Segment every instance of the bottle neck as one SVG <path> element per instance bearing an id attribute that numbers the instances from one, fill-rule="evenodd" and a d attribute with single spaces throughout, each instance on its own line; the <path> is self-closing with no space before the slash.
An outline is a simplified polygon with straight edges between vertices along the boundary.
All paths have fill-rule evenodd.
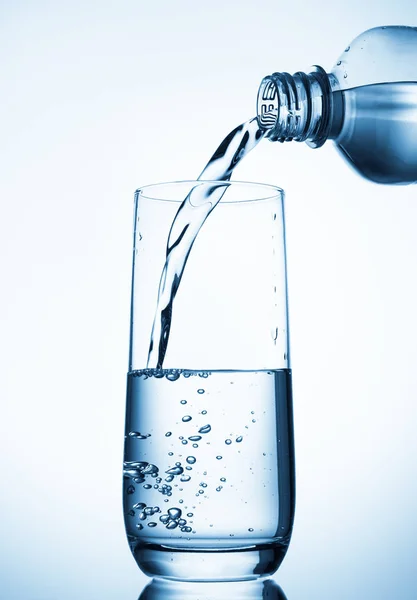
<path id="1" fill-rule="evenodd" d="M 257 114 L 259 126 L 267 130 L 266 137 L 273 141 L 304 141 L 313 148 L 317 148 L 323 145 L 327 139 L 335 139 L 340 132 L 343 124 L 344 105 L 342 93 L 338 89 L 338 82 L 334 75 L 328 74 L 320 67 L 316 65 L 313 72 L 309 73 L 298 72 L 293 75 L 286 73 L 275 73 L 264 78 L 260 84 L 257 101 Z"/>

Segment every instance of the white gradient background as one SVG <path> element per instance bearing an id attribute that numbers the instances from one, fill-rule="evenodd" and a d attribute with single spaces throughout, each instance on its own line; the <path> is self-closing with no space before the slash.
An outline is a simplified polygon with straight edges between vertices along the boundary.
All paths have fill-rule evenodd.
<path id="1" fill-rule="evenodd" d="M 121 472 L 128 337 L 133 192 L 138 185 L 197 176 L 213 150 L 232 127 L 254 115 L 257 86 L 262 76 L 276 70 L 296 71 L 317 63 L 329 69 L 353 37 L 374 25 L 417 24 L 417 4 L 411 0 L 386 3 L 377 0 L 323 1 L 219 0 L 43 2 L 0 2 L 1 201 L 0 240 L 1 271 L 0 512 L 0 598 L 16 600 L 136 600 L 147 579 L 137 570 L 124 537 L 121 503 Z M 235 178 L 277 184 L 286 189 L 290 315 L 296 434 L 297 502 L 295 530 L 290 550 L 276 578 L 290 600 L 415 599 L 417 595 L 417 285 L 417 187 L 381 187 L 361 179 L 343 161 L 330 143 L 316 152 L 301 144 L 274 145 L 265 142 L 240 166 Z"/>

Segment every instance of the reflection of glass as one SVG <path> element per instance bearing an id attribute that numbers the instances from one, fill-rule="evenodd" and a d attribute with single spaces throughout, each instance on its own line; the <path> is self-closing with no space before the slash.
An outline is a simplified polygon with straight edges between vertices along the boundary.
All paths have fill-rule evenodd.
<path id="1" fill-rule="evenodd" d="M 151 583 L 146 586 L 138 600 L 254 600 L 287 600 L 283 591 L 272 579 L 240 582 L 204 583 L 177 582 L 161 579 L 154 579 Z"/>
<path id="2" fill-rule="evenodd" d="M 198 182 L 153 185 L 138 191 L 136 198 L 130 361 L 129 369 L 125 441 L 124 506 L 126 529 L 132 552 L 140 568 L 148 575 L 192 581 L 228 581 L 257 578 L 273 573 L 283 560 L 291 536 L 294 508 L 294 479 L 291 374 L 289 360 L 283 194 L 277 187 L 255 184 L 232 183 L 199 232 L 188 259 L 173 308 L 169 341 L 162 370 L 145 368 L 169 229 L 181 202 Z"/>

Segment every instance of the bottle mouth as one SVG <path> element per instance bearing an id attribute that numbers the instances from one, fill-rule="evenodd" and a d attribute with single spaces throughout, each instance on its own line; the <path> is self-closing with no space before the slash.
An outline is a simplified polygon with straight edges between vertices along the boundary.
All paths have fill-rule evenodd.
<path id="1" fill-rule="evenodd" d="M 261 129 L 266 130 L 266 138 L 270 134 L 275 127 L 277 123 L 279 111 L 279 95 L 276 83 L 274 81 L 269 75 L 262 80 L 258 91 L 257 102 L 257 116 L 258 124 Z"/>

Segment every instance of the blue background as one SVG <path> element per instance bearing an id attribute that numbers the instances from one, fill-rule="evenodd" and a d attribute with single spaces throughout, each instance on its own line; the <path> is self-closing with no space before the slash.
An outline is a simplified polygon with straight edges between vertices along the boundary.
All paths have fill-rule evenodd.
<path id="1" fill-rule="evenodd" d="M 277 70 L 292 72 L 318 64 L 329 70 L 353 37 L 373 26 L 397 24 L 417 25 L 417 3 L 405 0 L 385 4 L 375 0 L 309 2 L 196 0 L 29 2 L 0 2 L 1 201 L 0 240 L 1 279 L 0 510 L 0 596 L 9 600 L 135 600 L 146 581 L 131 557 L 124 535 L 121 504 L 121 474 L 128 339 L 133 191 L 142 184 L 196 177 L 219 142 L 236 125 L 254 115 L 257 86 L 264 75 Z M 290 600 L 415 599 L 417 592 L 417 435 L 417 320 L 416 316 L 417 198 L 416 187 L 382 187 L 363 180 L 346 165 L 330 143 L 315 151 L 302 144 L 264 143 L 240 166 L 235 178 L 277 184 L 286 190 L 290 316 L 295 413 L 297 472 L 297 513 L 292 545 L 276 578 Z"/>

